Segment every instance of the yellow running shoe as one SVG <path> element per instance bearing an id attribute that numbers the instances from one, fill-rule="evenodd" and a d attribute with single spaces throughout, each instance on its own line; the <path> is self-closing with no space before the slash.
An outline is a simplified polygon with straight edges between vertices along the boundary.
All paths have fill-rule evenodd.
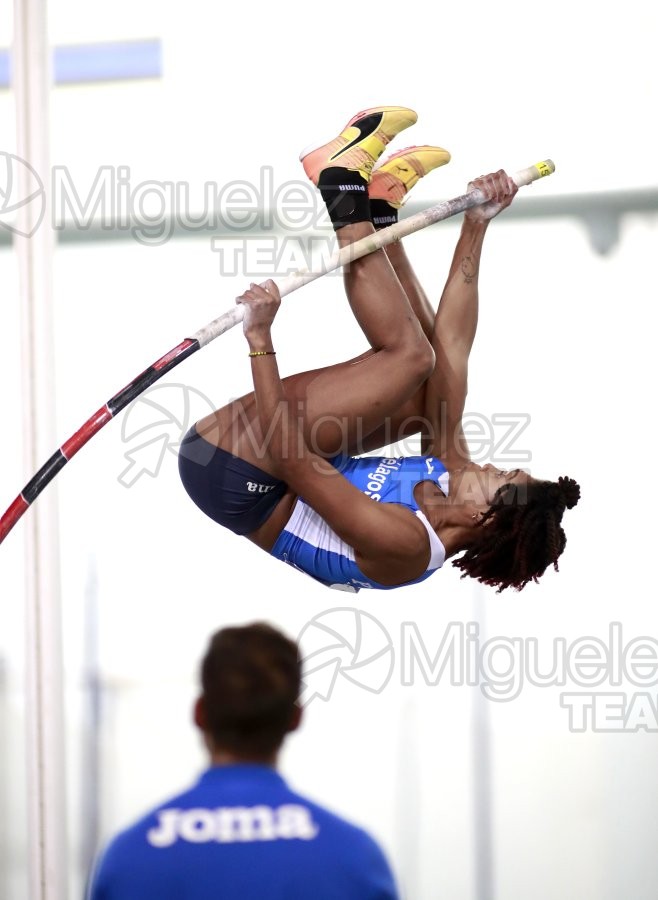
<path id="1" fill-rule="evenodd" d="M 411 109 L 395 106 L 381 106 L 358 112 L 348 123 L 338 137 L 318 147 L 313 147 L 303 150 L 300 156 L 305 172 L 311 181 L 317 186 L 320 173 L 327 168 L 343 168 L 358 172 L 368 182 L 374 165 L 387 145 L 397 134 L 417 121 L 417 114 Z"/>
<path id="2" fill-rule="evenodd" d="M 376 165 L 373 169 L 368 190 L 370 200 L 377 199 L 386 200 L 393 208 L 400 208 L 405 196 L 418 181 L 432 170 L 448 163 L 452 157 L 449 152 L 439 147 L 421 146 L 402 149 Z"/>

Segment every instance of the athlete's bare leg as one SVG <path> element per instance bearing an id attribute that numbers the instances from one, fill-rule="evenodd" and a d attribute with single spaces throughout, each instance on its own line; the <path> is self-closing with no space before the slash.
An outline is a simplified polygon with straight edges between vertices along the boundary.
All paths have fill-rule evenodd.
<path id="1" fill-rule="evenodd" d="M 391 250 L 391 260 L 384 251 L 378 251 L 350 264 L 345 273 L 347 299 L 372 350 L 356 360 L 286 378 L 287 412 L 296 416 L 307 445 L 322 455 L 360 451 L 367 436 L 384 427 L 410 402 L 434 368 L 434 355 L 430 342 L 434 314 L 401 248 Z M 414 153 L 392 156 L 393 169 L 389 173 L 386 162 L 375 176 L 371 176 L 373 164 L 390 138 L 417 120 L 415 112 L 402 107 L 379 107 L 356 115 L 338 138 L 301 156 L 304 169 L 326 201 L 341 247 L 374 233 L 373 225 L 367 220 L 370 195 L 364 193 L 366 183 L 378 201 L 395 206 L 418 177 L 450 159 L 448 153 L 440 148 L 415 148 Z M 198 424 L 205 437 L 247 460 L 265 466 L 267 454 L 267 435 L 262 435 L 251 394 Z M 359 122 L 357 137 L 352 126 Z"/>
<path id="2" fill-rule="evenodd" d="M 417 317 L 385 253 L 378 251 L 351 263 L 345 275 L 345 285 L 349 303 L 373 351 L 349 362 L 291 376 L 284 381 L 290 410 L 299 420 L 306 442 L 314 451 L 323 455 L 358 452 L 366 436 L 383 426 L 412 398 L 434 368 L 434 354 Z M 198 423 L 198 429 L 206 439 L 267 470 L 267 436 L 261 434 L 252 393 Z M 362 222 L 339 229 L 336 233 L 340 246 L 354 242 L 374 232 L 371 222 Z"/>
<path id="3" fill-rule="evenodd" d="M 385 251 L 397 276 L 414 312 L 418 319 L 426 337 L 431 341 L 434 325 L 435 311 L 413 268 L 401 240 L 385 247 Z"/>

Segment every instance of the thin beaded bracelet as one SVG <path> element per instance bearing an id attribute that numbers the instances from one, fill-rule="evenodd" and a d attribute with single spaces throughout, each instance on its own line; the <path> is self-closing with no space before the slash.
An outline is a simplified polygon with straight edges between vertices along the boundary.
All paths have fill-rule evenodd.
<path id="1" fill-rule="evenodd" d="M 262 350 L 260 351 L 250 351 L 248 354 L 249 357 L 256 357 L 270 355 L 276 355 L 276 351 L 270 351 Z"/>

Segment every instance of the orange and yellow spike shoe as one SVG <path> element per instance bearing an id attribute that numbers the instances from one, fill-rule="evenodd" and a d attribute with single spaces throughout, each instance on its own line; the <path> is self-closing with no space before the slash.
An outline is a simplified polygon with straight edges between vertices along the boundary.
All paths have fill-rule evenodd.
<path id="1" fill-rule="evenodd" d="M 417 121 L 417 114 L 411 109 L 395 106 L 381 106 L 358 112 L 348 123 L 338 137 L 318 147 L 306 149 L 299 155 L 305 171 L 310 180 L 317 186 L 320 174 L 326 168 L 344 168 L 358 172 L 368 182 L 374 165 L 381 155 L 387 145 L 397 134 Z"/>
<path id="2" fill-rule="evenodd" d="M 432 170 L 448 163 L 452 157 L 449 152 L 439 147 L 421 146 L 402 149 L 376 165 L 373 169 L 368 190 L 369 199 L 386 200 L 393 208 L 400 208 L 405 196 L 418 181 Z"/>

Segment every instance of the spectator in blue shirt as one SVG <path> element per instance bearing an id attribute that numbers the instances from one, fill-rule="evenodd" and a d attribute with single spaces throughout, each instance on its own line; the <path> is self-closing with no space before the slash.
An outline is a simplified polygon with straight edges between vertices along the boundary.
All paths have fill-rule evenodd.
<path id="1" fill-rule="evenodd" d="M 381 849 L 367 833 L 292 791 L 276 770 L 278 752 L 286 735 L 298 727 L 302 712 L 297 703 L 301 682 L 301 664 L 298 645 L 267 624 L 257 624 L 222 629 L 213 636 L 201 666 L 202 693 L 195 706 L 195 721 L 204 737 L 212 765 L 191 789 L 163 803 L 131 827 L 114 838 L 98 862 L 90 888 L 90 900 L 310 900 L 398 900 L 392 873 Z"/>

